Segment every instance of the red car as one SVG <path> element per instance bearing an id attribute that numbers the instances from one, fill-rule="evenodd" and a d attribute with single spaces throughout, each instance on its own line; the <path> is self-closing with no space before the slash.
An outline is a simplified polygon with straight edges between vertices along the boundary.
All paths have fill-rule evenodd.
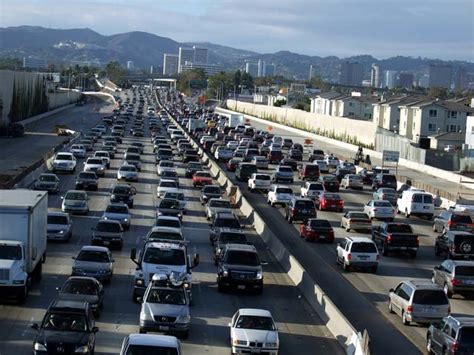
<path id="1" fill-rule="evenodd" d="M 331 211 L 342 212 L 344 208 L 344 201 L 339 195 L 335 193 L 324 192 L 320 194 L 320 199 L 319 208 L 322 212 L 324 210 L 328 211 Z"/>
<path id="2" fill-rule="evenodd" d="M 230 159 L 226 164 L 226 170 L 230 172 L 235 172 L 238 165 L 240 161 L 241 160 L 234 159 Z"/>
<path id="3" fill-rule="evenodd" d="M 322 241 L 330 243 L 334 242 L 334 231 L 332 227 L 329 222 L 329 221 L 321 219 L 313 219 L 309 219 L 309 220 L 300 226 L 300 237 L 305 239 L 307 241 Z"/>
<path id="4" fill-rule="evenodd" d="M 194 187 L 199 186 L 211 185 L 213 183 L 212 178 L 212 177 L 209 172 L 203 171 L 199 171 L 193 174 L 192 181 Z"/>

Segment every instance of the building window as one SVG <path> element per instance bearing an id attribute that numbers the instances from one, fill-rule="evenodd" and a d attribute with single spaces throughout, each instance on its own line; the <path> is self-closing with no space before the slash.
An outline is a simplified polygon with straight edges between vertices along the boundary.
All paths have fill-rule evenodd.
<path id="1" fill-rule="evenodd" d="M 471 134 L 474 134 L 474 126 L 471 126 Z"/>
<path id="2" fill-rule="evenodd" d="M 349 102 L 349 107 L 353 107 L 353 103 L 351 102 Z"/>
<path id="3" fill-rule="evenodd" d="M 456 132 L 456 125 L 449 125 L 449 130 L 447 131 L 452 132 Z"/>
<path id="4" fill-rule="evenodd" d="M 437 110 L 433 109 L 430 109 L 429 112 L 429 117 L 437 117 Z"/>
<path id="5" fill-rule="evenodd" d="M 435 132 L 437 129 L 437 125 L 433 123 L 429 123 L 428 126 L 428 131 L 433 132 Z"/>
<path id="6" fill-rule="evenodd" d="M 354 116 L 354 112 L 348 112 L 348 116 Z"/>
<path id="7" fill-rule="evenodd" d="M 457 116 L 457 111 L 449 111 L 449 117 L 454 119 L 457 118 L 458 114 Z"/>
<path id="8" fill-rule="evenodd" d="M 397 125 L 398 124 L 400 123 L 400 119 L 398 117 L 396 120 Z"/>
<path id="9" fill-rule="evenodd" d="M 459 125 L 457 125 L 457 132 L 461 132 L 461 126 Z"/>

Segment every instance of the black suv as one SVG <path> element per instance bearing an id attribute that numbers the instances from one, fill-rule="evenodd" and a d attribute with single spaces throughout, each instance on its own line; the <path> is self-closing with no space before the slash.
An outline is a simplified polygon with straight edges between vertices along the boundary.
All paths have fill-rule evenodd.
<path id="1" fill-rule="evenodd" d="M 448 231 L 436 238 L 434 249 L 436 257 L 442 254 L 442 253 L 446 254 L 448 259 L 474 259 L 474 234 L 470 232 L 466 231 Z"/>
<path id="2" fill-rule="evenodd" d="M 247 182 L 251 175 L 258 172 L 257 166 L 254 164 L 240 162 L 235 172 L 235 176 L 237 181 L 243 181 Z"/>
<path id="3" fill-rule="evenodd" d="M 82 189 L 82 188 L 86 190 L 92 190 L 97 191 L 98 187 L 98 179 L 97 175 L 93 172 L 80 172 L 77 177 L 75 183 L 75 189 L 78 190 Z"/>
<path id="4" fill-rule="evenodd" d="M 293 197 L 285 206 L 285 217 L 289 223 L 298 220 L 302 221 L 306 221 L 311 218 L 316 218 L 317 214 L 315 204 L 310 198 Z"/>
<path id="5" fill-rule="evenodd" d="M 38 331 L 33 344 L 33 355 L 52 354 L 73 354 L 77 353 L 86 354 L 93 354 L 95 346 L 96 334 L 98 332 L 89 303 L 80 301 L 55 300 L 49 306 L 41 324 L 34 323 L 30 327 Z"/>
<path id="6" fill-rule="evenodd" d="M 223 193 L 220 186 L 218 185 L 207 185 L 202 188 L 201 193 L 200 200 L 202 205 L 206 204 L 211 198 L 218 198 L 222 197 Z"/>
<path id="7" fill-rule="evenodd" d="M 397 183 L 396 176 L 392 174 L 388 174 L 383 173 L 379 174 L 378 174 L 373 178 L 372 183 L 372 188 L 373 190 L 377 190 L 379 188 L 392 188 L 396 190 L 397 188 Z"/>
<path id="8" fill-rule="evenodd" d="M 192 178 L 193 175 L 198 171 L 202 171 L 203 169 L 203 168 L 202 164 L 196 161 L 194 161 L 188 163 L 186 168 L 185 171 L 185 177 L 188 178 Z"/>
<path id="9" fill-rule="evenodd" d="M 218 286 L 218 291 L 222 292 L 226 289 L 247 290 L 254 291 L 259 294 L 263 292 L 263 276 L 262 263 L 254 246 L 243 244 L 227 244 L 222 252 L 222 256 L 218 262 L 217 282 Z"/>
<path id="10" fill-rule="evenodd" d="M 218 262 L 221 258 L 226 245 L 229 244 L 248 244 L 247 237 L 243 232 L 239 230 L 235 230 L 227 228 L 223 228 L 217 233 L 214 245 L 214 255 L 215 265 L 218 265 Z"/>
<path id="11" fill-rule="evenodd" d="M 472 293 L 474 290 L 474 261 L 448 260 L 443 261 L 439 266 L 435 266 L 432 275 L 432 282 L 442 287 L 449 298 L 456 293 L 463 294 Z"/>
<path id="12" fill-rule="evenodd" d="M 465 317 L 449 316 L 444 318 L 438 323 L 432 323 L 427 332 L 427 349 L 429 354 L 457 355 L 458 354 L 474 354 L 474 319 L 471 317 Z"/>
<path id="13" fill-rule="evenodd" d="M 236 230 L 241 230 L 242 228 L 239 220 L 233 213 L 225 212 L 218 212 L 213 215 L 211 222 L 209 223 L 210 229 L 210 241 L 212 245 L 214 245 L 216 237 L 220 230 L 224 228 L 228 228 Z"/>
<path id="14" fill-rule="evenodd" d="M 136 195 L 136 188 L 132 186 L 125 184 L 120 184 L 118 185 L 117 185 L 113 188 L 111 198 L 111 202 L 121 202 L 126 204 L 130 207 L 128 208 L 133 208 L 134 198 L 135 193 Z"/>

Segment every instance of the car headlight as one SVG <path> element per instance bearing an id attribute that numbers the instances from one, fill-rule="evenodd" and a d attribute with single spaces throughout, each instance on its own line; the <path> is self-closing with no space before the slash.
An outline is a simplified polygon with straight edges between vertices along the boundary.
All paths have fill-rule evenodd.
<path id="1" fill-rule="evenodd" d="M 42 343 L 35 342 L 34 346 L 34 350 L 37 351 L 47 351 L 47 347 L 46 349 L 45 345 L 41 344 Z"/>
<path id="2" fill-rule="evenodd" d="M 84 354 L 89 352 L 88 346 L 86 345 L 82 346 L 80 346 L 76 348 L 75 353 L 80 353 Z"/>
<path id="3" fill-rule="evenodd" d="M 190 316 L 188 315 L 181 315 L 183 316 L 178 316 L 176 320 L 176 323 L 190 323 Z"/>
<path id="4" fill-rule="evenodd" d="M 222 271 L 223 276 L 226 277 L 229 275 L 228 270 L 224 269 Z"/>
<path id="5" fill-rule="evenodd" d="M 108 220 L 108 217 L 107 216 L 103 216 L 102 219 L 107 220 Z"/>
<path id="6" fill-rule="evenodd" d="M 256 275 L 256 278 L 259 279 L 259 280 L 263 278 L 263 272 L 262 271 L 258 271 Z"/>
<path id="7" fill-rule="evenodd" d="M 246 340 L 242 340 L 234 339 L 233 341 L 233 345 L 247 345 L 247 341 Z"/>
<path id="8" fill-rule="evenodd" d="M 129 221 L 128 218 L 124 218 L 123 220 L 124 222 L 128 222 Z"/>
<path id="9" fill-rule="evenodd" d="M 64 234 L 64 230 L 61 230 L 57 233 L 61 234 Z"/>
<path id="10" fill-rule="evenodd" d="M 114 194 L 112 194 L 111 197 L 112 199 L 116 199 L 117 196 Z"/>
<path id="11" fill-rule="evenodd" d="M 103 270 L 99 270 L 99 272 L 100 274 L 104 274 L 108 273 L 108 270 L 104 270 L 103 268 Z"/>
<path id="12" fill-rule="evenodd" d="M 72 270 L 75 272 L 79 273 L 83 273 L 83 270 L 82 269 L 73 267 Z"/>
<path id="13" fill-rule="evenodd" d="M 135 285 L 138 286 L 143 286 L 144 284 L 144 279 L 140 278 L 137 278 L 135 281 Z"/>
<path id="14" fill-rule="evenodd" d="M 273 348 L 278 347 L 278 343 L 276 342 L 267 342 L 269 343 L 265 343 L 266 348 L 267 347 L 269 347 Z"/>

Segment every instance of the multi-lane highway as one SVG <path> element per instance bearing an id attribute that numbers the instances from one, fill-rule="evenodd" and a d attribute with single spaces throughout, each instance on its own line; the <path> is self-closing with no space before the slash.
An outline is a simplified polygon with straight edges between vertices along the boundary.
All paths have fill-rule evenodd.
<path id="1" fill-rule="evenodd" d="M 356 328 L 360 330 L 367 328 L 371 337 L 372 348 L 377 353 L 395 354 L 406 353 L 419 353 L 425 349 L 427 327 L 420 325 L 403 326 L 400 317 L 388 312 L 387 302 L 389 289 L 394 287 L 402 280 L 428 280 L 435 265 L 440 264 L 445 258 L 434 256 L 434 242 L 436 235 L 432 229 L 432 222 L 416 217 L 406 218 L 400 215 L 395 220 L 409 223 L 420 237 L 420 247 L 416 259 L 395 255 L 381 258 L 377 274 L 358 272 L 343 272 L 335 262 L 336 256 L 336 244 L 308 244 L 299 238 L 298 223 L 291 225 L 285 221 L 283 208 L 270 208 L 267 204 L 267 196 L 261 193 L 250 193 L 245 183 L 235 182 L 241 187 L 245 196 L 261 216 L 265 219 L 272 230 L 285 245 L 298 259 Z M 372 198 L 371 186 L 366 186 L 363 191 L 341 189 L 340 194 L 345 202 L 345 210 L 362 210 L 364 205 Z M 336 235 L 336 243 L 341 241 L 345 236 L 370 235 L 353 232 L 346 232 L 340 225 L 342 213 L 318 211 L 318 218 L 328 219 L 334 228 Z M 452 313 L 459 315 L 474 315 L 473 300 L 457 295 L 450 301 Z M 271 133 L 284 138 L 290 138 L 296 143 L 304 144 L 306 137 L 273 126 Z M 267 130 L 268 125 L 251 120 L 250 124 L 258 130 Z M 302 182 L 295 177 L 295 184 L 289 184 L 298 196 Z M 321 148 L 328 153 L 332 153 L 323 142 L 312 148 Z M 271 164 L 269 170 L 260 171 L 272 174 L 276 166 Z M 229 176 L 233 177 L 233 173 L 227 172 Z M 381 223 L 374 220 L 374 225 Z M 307 154 L 303 159 L 307 162 Z"/>
<path id="2" fill-rule="evenodd" d="M 90 244 L 91 230 L 98 221 L 109 201 L 112 188 L 117 182 L 116 177 L 117 169 L 122 163 L 122 155 L 128 143 L 137 139 L 145 144 L 139 181 L 133 184 L 137 189 L 132 216 L 132 226 L 124 235 L 124 246 L 122 251 L 112 250 L 115 261 L 114 274 L 111 284 L 105 286 L 105 299 L 103 313 L 96 323 L 99 328 L 96 345 L 96 354 L 118 354 L 124 336 L 138 331 L 140 305 L 132 302 L 133 276 L 136 266 L 130 259 L 130 251 L 148 231 L 155 221 L 156 189 L 158 181 L 153 150 L 148 133 L 146 138 L 125 138 L 104 177 L 99 180 L 98 192 L 89 192 L 90 213 L 85 216 L 73 216 L 73 238 L 67 243 L 48 243 L 47 252 L 48 257 L 43 269 L 43 277 L 40 283 L 33 286 L 25 305 L 3 303 L 0 307 L 0 354 L 30 354 L 35 333 L 29 326 L 33 321 L 40 322 L 46 309 L 57 293 L 55 288 L 61 286 L 71 273 L 72 258 L 82 246 Z M 235 310 L 244 307 L 264 308 L 271 311 L 279 327 L 281 354 L 342 354 L 342 350 L 320 319 L 310 307 L 253 231 L 248 229 L 250 241 L 256 245 L 262 259 L 270 263 L 264 267 L 265 277 L 265 287 L 263 295 L 227 294 L 217 293 L 216 272 L 209 242 L 209 227 L 204 215 L 204 210 L 199 201 L 199 189 L 191 187 L 190 179 L 183 178 L 183 169 L 180 168 L 180 188 L 185 194 L 188 201 L 188 212 L 184 217 L 184 237 L 190 241 L 191 248 L 200 254 L 200 264 L 193 272 L 193 294 L 194 304 L 191 309 L 191 328 L 189 338 L 183 341 L 184 354 L 222 354 L 230 352 L 228 323 Z M 74 188 L 75 175 L 60 175 L 61 194 L 49 196 L 48 204 L 51 211 L 59 210 L 61 206 L 61 196 L 68 190 Z M 97 119 L 97 113 L 88 109 L 83 119 Z M 77 162 L 82 166 L 84 158 Z"/>

